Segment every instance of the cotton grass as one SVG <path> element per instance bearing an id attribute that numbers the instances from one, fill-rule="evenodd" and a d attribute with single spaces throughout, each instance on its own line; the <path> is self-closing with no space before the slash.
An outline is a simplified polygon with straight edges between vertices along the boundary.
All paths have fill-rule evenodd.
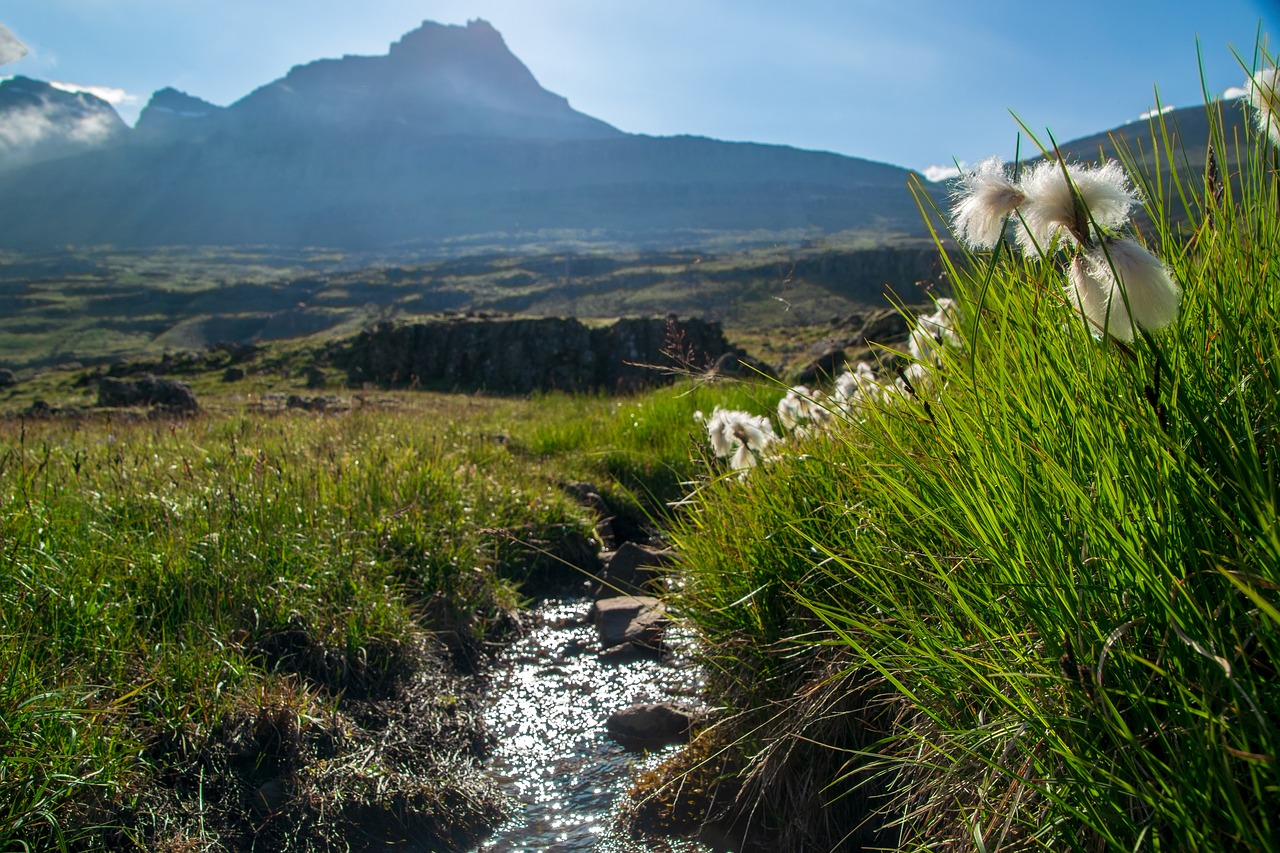
<path id="1" fill-rule="evenodd" d="M 1182 291 L 1166 265 L 1142 245 L 1131 239 L 1120 238 L 1106 242 L 1103 249 L 1090 252 L 1086 256 L 1093 277 L 1110 284 L 1112 291 L 1120 294 L 1133 322 L 1144 329 L 1157 330 L 1165 328 L 1176 319 Z"/>
<path id="2" fill-rule="evenodd" d="M 1269 136 L 1273 144 L 1280 145 L 1280 117 L 1277 113 L 1280 106 L 1280 68 L 1268 67 L 1257 72 L 1251 76 L 1246 85 L 1246 99 L 1254 111 L 1255 123 L 1259 131 Z"/>
<path id="3" fill-rule="evenodd" d="M 1029 256 L 1047 253 L 1060 241 L 1070 246 L 1089 245 L 1093 235 L 1112 233 L 1125 226 L 1138 197 L 1118 161 L 1108 161 L 1098 168 L 1074 164 L 1063 165 L 1059 160 L 1042 160 L 1031 168 L 1019 185 L 1027 200 L 1019 208 L 1020 218 L 1017 238 L 1020 249 Z"/>
<path id="4" fill-rule="evenodd" d="M 728 410 L 716 407 L 706 424 L 709 438 L 713 451 L 717 457 L 728 459 L 732 471 L 744 472 L 758 464 L 765 453 L 779 440 L 768 417 L 755 415 L 739 410 Z"/>
<path id="5" fill-rule="evenodd" d="M 953 219 L 957 235 L 961 241 L 975 248 L 989 249 L 994 247 L 1002 236 L 1007 218 L 1027 200 L 1024 192 L 1010 180 L 1002 159 L 993 156 L 980 162 L 974 170 L 962 174 L 956 192 Z"/>
<path id="6" fill-rule="evenodd" d="M 831 417 L 832 402 L 823 392 L 810 389 L 804 385 L 798 385 L 789 389 L 786 395 L 780 400 L 777 408 L 779 421 L 784 428 L 791 431 L 807 432 L 810 428 L 823 426 Z"/>
<path id="7" fill-rule="evenodd" d="M 745 761 L 821 743 L 840 758 L 839 771 L 805 778 L 833 806 L 783 813 L 764 795 L 759 809 L 787 826 L 813 824 L 865 793 L 885 796 L 817 842 L 778 849 L 844 849 L 861 826 L 889 827 L 874 849 L 1257 851 L 1275 849 L 1280 832 L 1280 691 L 1280 542 L 1275 505 L 1279 444 L 1280 222 L 1270 114 L 1230 159 L 1218 104 L 1206 116 L 1227 181 L 1206 187 L 1200 155 L 1153 124 L 1158 162 L 1129 160 L 1155 195 L 1140 234 L 1129 218 L 1137 198 L 1119 166 L 1032 165 L 1021 181 L 992 162 L 966 183 L 952 217 L 956 235 L 969 249 L 994 249 L 993 255 L 941 255 L 961 312 L 964 349 L 932 351 L 944 339 L 918 321 L 904 384 L 932 378 L 921 406 L 884 377 L 864 385 L 854 368 L 838 379 L 832 398 L 860 399 L 859 416 L 833 419 L 834 428 L 754 474 L 751 490 L 706 489 L 677 544 L 687 579 L 679 606 L 694 619 L 720 673 L 712 700 L 736 713 Z M 789 701 L 831 683 L 833 665 L 841 675 L 886 682 L 877 706 L 797 714 Z M 856 730 L 883 736 L 872 747 L 828 734 L 838 713 Z M 1005 239 L 1006 217 L 1028 236 Z M 1011 214 L 1012 185 L 1027 195 Z M 796 788 L 795 777 L 778 773 L 775 785 Z"/>
<path id="8" fill-rule="evenodd" d="M 908 342 L 908 363 L 893 377 L 881 377 L 871 363 L 865 360 L 844 368 L 833 381 L 829 391 L 804 385 L 791 386 L 775 407 L 782 435 L 775 431 L 769 417 L 717 406 L 709 417 L 697 410 L 693 418 L 705 427 L 714 456 L 728 461 L 729 468 L 743 478 L 762 462 L 776 459 L 786 450 L 788 438 L 809 438 L 825 433 L 839 433 L 844 426 L 865 416 L 864 407 L 872 405 L 902 406 L 904 402 L 941 386 L 939 371 L 946 350 L 962 347 L 958 330 L 959 312 L 956 302 L 946 296 L 935 301 L 934 311 L 911 319 Z"/>
<path id="9" fill-rule="evenodd" d="M 1085 319 L 1095 335 L 1132 343 L 1137 328 L 1152 332 L 1166 328 L 1177 318 L 1182 292 L 1166 265 L 1125 231 L 1131 227 L 1131 214 L 1141 198 L 1121 164 L 1111 159 L 1095 166 L 1046 158 L 1029 167 L 1016 183 L 996 158 L 990 158 L 961 180 L 954 198 L 952 222 L 957 239 L 972 250 L 994 249 L 1004 237 L 1004 223 L 1016 216 L 1015 244 L 1026 258 L 1050 263 L 1062 252 L 1067 252 L 1065 302 Z M 912 354 L 921 362 L 930 360 L 933 348 L 929 326 L 923 321 L 911 335 Z"/>

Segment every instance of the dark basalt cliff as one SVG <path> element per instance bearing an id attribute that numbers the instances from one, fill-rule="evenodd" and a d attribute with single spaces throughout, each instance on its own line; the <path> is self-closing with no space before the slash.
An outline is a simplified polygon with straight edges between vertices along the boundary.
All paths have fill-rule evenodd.
<path id="1" fill-rule="evenodd" d="M 590 328 L 574 319 L 556 318 L 485 320 L 455 318 L 403 325 L 383 323 L 358 335 L 332 357 L 335 364 L 346 369 L 353 384 L 369 382 L 389 386 L 477 390 L 504 393 L 525 393 L 537 390 L 583 391 L 588 390 L 625 391 L 670 380 L 671 373 L 661 368 L 709 368 L 722 356 L 733 351 L 718 324 L 695 319 L 631 318 L 600 328 Z"/>

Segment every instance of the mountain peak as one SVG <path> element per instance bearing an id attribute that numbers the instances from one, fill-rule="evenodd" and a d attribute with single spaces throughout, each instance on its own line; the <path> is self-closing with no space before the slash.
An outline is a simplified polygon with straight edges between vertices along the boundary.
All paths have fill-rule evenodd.
<path id="1" fill-rule="evenodd" d="M 141 113 L 135 127 L 139 130 L 148 131 L 170 130 L 178 126 L 183 126 L 221 112 L 223 108 L 171 87 L 165 87 L 155 92 Z"/>
<path id="2" fill-rule="evenodd" d="M 484 19 L 474 19 L 464 26 L 440 24 L 429 20 L 391 45 L 388 58 L 401 73 L 424 81 L 431 80 L 435 86 L 458 86 L 463 83 L 480 85 L 464 85 L 466 95 L 477 94 L 481 86 L 489 98 L 499 94 L 505 99 L 516 99 L 526 102 L 555 98 L 567 108 L 567 102 L 542 88 L 525 65 L 510 51 L 500 33 Z"/>
<path id="3" fill-rule="evenodd" d="M 543 88 L 524 64 L 510 52 L 499 32 L 490 23 L 476 18 L 463 26 L 426 22 L 394 43 L 385 56 L 348 56 L 296 66 L 285 77 L 259 89 L 228 109 L 256 124 L 286 119 L 296 127 L 304 125 L 351 128 L 394 127 L 422 135 L 541 139 L 588 139 L 620 136 L 620 132 L 608 124 L 572 110 L 566 99 Z"/>
<path id="4" fill-rule="evenodd" d="M 426 20 L 416 29 L 411 31 L 392 44 L 389 52 L 390 56 L 429 56 L 464 45 L 471 50 L 488 50 L 505 53 L 509 51 L 500 33 L 486 20 L 478 18 L 468 21 L 466 25 L 448 25 Z"/>
<path id="5" fill-rule="evenodd" d="M 155 92 L 126 145 L 8 169 L 0 146 L 0 230 L 7 247 L 116 243 L 123 246 L 236 245 L 320 246 L 393 251 L 398 247 L 490 245 L 509 238 L 522 243 L 543 234 L 597 235 L 643 245 L 682 244 L 708 236 L 767 232 L 793 234 L 856 229 L 919 231 L 918 209 L 906 189 L 906 171 L 824 153 L 696 138 L 632 136 L 572 109 L 564 98 L 543 88 L 490 24 L 479 19 L 458 27 L 426 22 L 378 56 L 348 56 L 300 65 L 225 109 L 170 88 Z M 108 104 L 20 79 L 0 88 L 0 143 L 19 126 L 3 108 L 6 99 L 95 104 L 115 117 Z M 31 155 L 48 159 L 46 146 L 28 147 Z"/>

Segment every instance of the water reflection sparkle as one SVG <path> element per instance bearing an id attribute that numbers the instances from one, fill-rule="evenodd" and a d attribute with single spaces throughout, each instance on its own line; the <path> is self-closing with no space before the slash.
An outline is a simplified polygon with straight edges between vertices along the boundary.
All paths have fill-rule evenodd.
<path id="1" fill-rule="evenodd" d="M 591 602 L 582 599 L 548 600 L 535 610 L 536 627 L 495 660 L 485 719 L 499 740 L 486 772 L 524 808 L 476 849 L 475 853 L 573 853 L 602 850 L 617 853 L 664 850 L 688 853 L 707 849 L 685 841 L 657 847 L 653 841 L 638 845 L 610 831 L 617 802 L 625 793 L 635 772 L 656 765 L 674 747 L 647 753 L 628 753 L 607 735 L 604 724 L 610 714 L 635 702 L 659 702 L 696 693 L 698 671 L 678 653 L 669 661 L 640 660 L 623 664 L 601 662 L 595 629 L 584 620 Z"/>

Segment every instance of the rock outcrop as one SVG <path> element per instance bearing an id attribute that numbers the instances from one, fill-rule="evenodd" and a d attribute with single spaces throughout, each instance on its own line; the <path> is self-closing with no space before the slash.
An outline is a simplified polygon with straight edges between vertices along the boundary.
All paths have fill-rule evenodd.
<path id="1" fill-rule="evenodd" d="M 189 386 L 184 383 L 147 374 L 136 380 L 123 380 L 107 376 L 101 379 L 98 386 L 98 406 L 109 407 L 158 406 L 175 411 L 184 412 L 194 411 L 199 408 L 196 398 Z"/>
<path id="2" fill-rule="evenodd" d="M 525 393 L 537 390 L 582 390 L 627 391 L 669 380 L 675 371 L 706 368 L 730 348 L 718 323 L 695 319 L 653 318 L 622 319 L 605 328 L 590 328 L 573 318 L 517 318 L 484 320 L 458 317 L 404 325 L 385 322 L 361 333 L 334 357 L 334 363 L 346 369 L 352 384 L 370 382 L 387 386 L 482 390 L 500 393 Z"/>

